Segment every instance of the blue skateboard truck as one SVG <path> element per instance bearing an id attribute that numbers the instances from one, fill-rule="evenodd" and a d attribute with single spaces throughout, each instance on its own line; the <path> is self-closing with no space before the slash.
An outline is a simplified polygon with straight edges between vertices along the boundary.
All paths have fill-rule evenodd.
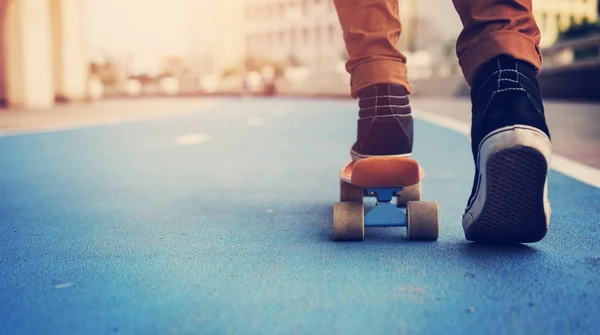
<path id="1" fill-rule="evenodd" d="M 380 227 L 384 228 L 395 227 L 406 227 L 408 240 L 438 240 L 439 226 L 438 204 L 434 201 L 420 201 L 420 184 L 407 187 L 394 187 L 360 188 L 342 180 L 341 187 L 340 202 L 334 203 L 334 241 L 364 241 L 365 227 Z M 364 197 L 375 197 L 376 205 L 365 213 Z"/>

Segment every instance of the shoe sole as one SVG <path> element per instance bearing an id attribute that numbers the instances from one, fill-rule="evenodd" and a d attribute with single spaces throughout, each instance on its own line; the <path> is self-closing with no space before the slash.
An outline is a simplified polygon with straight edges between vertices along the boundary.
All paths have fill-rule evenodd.
<path id="1" fill-rule="evenodd" d="M 547 198 L 547 179 L 550 149 L 549 140 L 545 134 L 536 129 L 527 127 L 510 127 L 497 132 L 485 140 L 495 137 L 490 143 L 484 144 L 480 147 L 480 155 L 486 158 L 485 169 L 481 169 L 481 187 L 471 208 L 480 208 L 480 210 L 467 212 L 463 221 L 466 239 L 471 241 L 495 243 L 530 243 L 537 242 L 543 239 L 547 233 L 549 224 L 550 208 Z M 483 202 L 483 206 L 476 204 Z"/>

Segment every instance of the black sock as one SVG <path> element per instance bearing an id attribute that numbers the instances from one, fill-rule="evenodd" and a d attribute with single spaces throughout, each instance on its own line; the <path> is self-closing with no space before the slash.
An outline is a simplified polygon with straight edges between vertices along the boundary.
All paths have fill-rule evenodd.
<path id="1" fill-rule="evenodd" d="M 411 113 L 407 91 L 403 86 L 395 84 L 375 84 L 361 90 L 358 95 L 359 99 L 359 117 L 371 117 L 377 115 L 406 115 Z"/>

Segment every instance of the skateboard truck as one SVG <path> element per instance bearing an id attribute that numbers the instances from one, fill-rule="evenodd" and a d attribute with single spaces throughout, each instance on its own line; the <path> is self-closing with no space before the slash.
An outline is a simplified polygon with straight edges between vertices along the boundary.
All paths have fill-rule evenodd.
<path id="1" fill-rule="evenodd" d="M 377 202 L 375 207 L 368 212 L 364 217 L 364 227 L 406 227 L 408 224 L 408 219 L 405 211 L 398 207 L 397 207 L 391 202 L 394 196 L 399 196 L 404 188 L 398 187 L 400 188 L 368 188 L 364 190 L 365 196 L 374 196 Z"/>
<path id="2" fill-rule="evenodd" d="M 439 232 L 438 204 L 434 201 L 421 201 L 421 184 L 422 174 L 416 161 L 405 157 L 371 157 L 348 163 L 342 169 L 340 175 L 340 200 L 334 204 L 333 219 L 334 241 L 360 241 L 364 240 L 365 227 L 406 227 L 408 240 L 437 240 Z M 364 197 L 375 197 L 376 205 L 365 214 Z M 395 204 L 391 201 L 396 198 Z"/>

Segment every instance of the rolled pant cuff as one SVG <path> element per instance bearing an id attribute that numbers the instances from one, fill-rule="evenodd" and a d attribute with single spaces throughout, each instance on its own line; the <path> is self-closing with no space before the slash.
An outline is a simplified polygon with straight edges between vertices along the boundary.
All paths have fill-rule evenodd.
<path id="1" fill-rule="evenodd" d="M 378 60 L 361 64 L 351 71 L 351 96 L 356 99 L 360 90 L 369 86 L 377 84 L 396 84 L 404 86 L 409 95 L 412 91 L 407 78 L 407 71 L 406 64 L 396 61 Z"/>
<path id="2" fill-rule="evenodd" d="M 467 48 L 467 49 L 459 58 L 459 62 L 464 76 L 469 86 L 472 86 L 474 78 L 479 67 L 488 61 L 502 54 L 508 55 L 512 57 L 532 64 L 535 68 L 537 73 L 539 74 L 542 62 L 542 57 L 539 47 L 531 37 L 515 31 L 495 31 L 484 36 Z"/>

